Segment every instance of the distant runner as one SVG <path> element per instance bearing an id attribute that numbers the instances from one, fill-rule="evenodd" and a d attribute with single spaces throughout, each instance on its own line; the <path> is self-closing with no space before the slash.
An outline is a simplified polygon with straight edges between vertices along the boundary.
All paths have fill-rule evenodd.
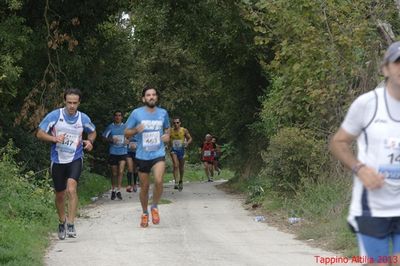
<path id="1" fill-rule="evenodd" d="M 153 202 L 151 206 L 152 224 L 159 224 L 160 220 L 158 206 L 163 190 L 163 178 L 165 170 L 165 149 L 164 142 L 168 142 L 170 138 L 169 117 L 166 110 L 156 106 L 158 99 L 158 92 L 153 86 L 146 86 L 142 92 L 142 100 L 145 106 L 133 110 L 128 119 L 124 136 L 129 139 L 136 134 L 138 142 L 136 153 L 136 162 L 138 163 L 140 182 L 140 199 L 143 212 L 140 225 L 142 227 L 148 227 L 148 198 L 150 183 L 149 176 L 152 169 L 155 183 L 153 194 Z"/>
<path id="2" fill-rule="evenodd" d="M 185 160 L 184 158 L 185 152 L 185 148 L 192 142 L 192 138 L 189 132 L 185 127 L 181 127 L 181 122 L 179 117 L 175 117 L 173 120 L 173 126 L 170 133 L 170 143 L 171 149 L 170 153 L 173 164 L 173 173 L 175 184 L 174 188 L 182 192 L 183 186 L 183 180 Z M 179 180 L 178 178 L 179 175 Z"/>
<path id="3" fill-rule="evenodd" d="M 214 145 L 212 142 L 212 137 L 209 133 L 205 136 L 205 140 L 201 145 L 199 150 L 201 154 L 201 160 L 203 163 L 204 168 L 208 182 L 213 182 L 214 170 L 214 166 L 213 168 L 214 162 L 214 152 L 215 150 Z"/>
<path id="4" fill-rule="evenodd" d="M 114 122 L 108 125 L 103 133 L 103 137 L 109 144 L 109 158 L 108 162 L 110 166 L 112 174 L 111 179 L 111 184 L 112 188 L 111 193 L 111 200 L 117 198 L 122 201 L 122 196 L 121 192 L 122 182 L 127 155 L 127 145 L 128 141 L 126 140 L 124 135 L 125 125 L 122 121 L 123 115 L 122 111 L 114 111 Z"/>
<path id="5" fill-rule="evenodd" d="M 93 143 L 96 137 L 95 127 L 88 116 L 77 110 L 81 100 L 81 90 L 74 88 L 65 89 L 64 96 L 64 103 L 65 107 L 54 110 L 48 114 L 41 122 L 36 135 L 38 139 L 52 143 L 51 148 L 51 165 L 50 170 L 53 181 L 55 193 L 55 203 L 59 219 L 58 234 L 59 239 L 62 240 L 68 235 L 68 237 L 76 237 L 76 231 L 74 223 L 78 201 L 77 187 L 83 166 L 83 150 L 91 151 L 93 148 Z M 65 201 L 66 193 L 68 198 L 68 219 L 66 218 L 65 209 Z M 83 132 L 87 133 L 87 140 L 82 139 Z"/>

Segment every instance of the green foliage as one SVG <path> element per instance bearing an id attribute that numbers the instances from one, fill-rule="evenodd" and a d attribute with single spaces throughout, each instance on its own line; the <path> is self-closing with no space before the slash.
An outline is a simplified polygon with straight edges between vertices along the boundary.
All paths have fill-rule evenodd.
<path id="1" fill-rule="evenodd" d="M 54 231 L 58 221 L 54 205 L 54 195 L 50 178 L 47 172 L 34 173 L 33 171 L 28 171 L 23 175 L 19 166 L 13 159 L 19 152 L 10 139 L 7 145 L 0 149 L 0 208 L 2 211 L 0 213 L 0 265 L 42 265 L 43 258 L 45 249 L 48 245 L 48 233 Z M 81 181 L 78 187 L 78 192 L 81 206 L 90 202 L 90 198 L 103 192 L 109 187 L 109 182 L 106 178 L 83 171 Z"/>
<path id="2" fill-rule="evenodd" d="M 394 2 L 380 2 L 371 6 L 371 1 L 320 1 L 310 0 L 300 1 L 293 5 L 286 1 L 260 1 L 244 4 L 248 20 L 252 22 L 257 33 L 255 44 L 261 48 L 273 50 L 272 59 L 270 54 L 260 53 L 258 57 L 265 70 L 271 74 L 271 90 L 264 99 L 261 115 L 267 137 L 272 136 L 279 128 L 293 126 L 317 130 L 319 134 L 325 135 L 332 131 L 343 117 L 343 106 L 351 100 L 357 94 L 375 87 L 379 79 L 379 61 L 384 45 L 377 29 L 377 23 L 382 19 L 392 23 L 392 18 L 397 12 Z"/>
<path id="3" fill-rule="evenodd" d="M 270 181 L 273 188 L 281 191 L 292 192 L 296 192 L 303 184 L 309 180 L 318 180 L 324 177 L 324 169 L 327 169 L 327 165 L 329 158 L 326 154 L 326 146 L 325 142 L 313 137 L 313 132 L 309 130 L 301 130 L 297 128 L 284 128 L 271 138 L 268 148 L 263 154 L 263 158 L 265 166 L 261 174 Z"/>
<path id="4" fill-rule="evenodd" d="M 53 194 L 52 190 L 48 184 L 48 177 L 41 182 L 36 182 L 30 178 L 33 173 L 28 173 L 22 177 L 19 167 L 14 161 L 14 156 L 19 152 L 13 145 L 11 140 L 7 145 L 1 149 L 0 170 L 0 178 L 2 181 L 0 184 L 0 207 L 2 211 L 0 214 L 0 264 L 5 265 L 40 265 L 42 260 L 43 252 L 47 242 L 47 237 L 48 227 L 52 224 L 51 220 L 55 221 L 55 214 L 53 204 Z"/>
<path id="5" fill-rule="evenodd" d="M 23 57 L 28 45 L 29 39 L 30 29 L 24 25 L 25 19 L 14 14 L 14 11 L 20 9 L 23 1 L 8 1 L 8 7 L 0 6 L 0 86 L 0 109 L 4 110 L 6 105 L 16 96 L 18 83 L 21 74 L 23 69 L 20 65 L 20 61 Z M 4 14 L 13 14 L 7 16 Z"/>
<path id="6" fill-rule="evenodd" d="M 97 174 L 91 173 L 86 170 L 82 173 L 78 187 L 78 189 L 79 205 L 82 206 L 86 205 L 91 202 L 91 198 L 94 197 L 99 196 L 110 187 L 110 180 L 107 178 L 103 176 Z"/>
<path id="7" fill-rule="evenodd" d="M 252 30 L 244 24 L 240 11 L 236 5 L 229 1 L 148 1 L 144 2 L 136 1 L 132 7 L 132 18 L 135 25 L 135 40 L 137 44 L 137 71 L 139 79 L 134 82 L 140 86 L 146 82 L 153 82 L 162 92 L 162 105 L 168 108 L 171 115 L 179 115 L 183 120 L 183 125 L 189 129 L 197 146 L 201 143 L 206 133 L 210 133 L 216 135 L 222 144 L 230 142 L 240 151 L 234 156 L 247 154 L 245 143 L 249 140 L 249 125 L 255 121 L 258 103 L 257 99 L 265 85 L 265 79 L 260 66 L 255 59 Z M 242 113 L 238 118 L 238 109 Z"/>

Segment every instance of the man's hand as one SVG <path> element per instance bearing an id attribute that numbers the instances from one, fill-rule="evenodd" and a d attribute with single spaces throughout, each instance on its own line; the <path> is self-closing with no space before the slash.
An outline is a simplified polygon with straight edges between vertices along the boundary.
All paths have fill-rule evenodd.
<path id="1" fill-rule="evenodd" d="M 367 166 L 363 166 L 358 172 L 357 175 L 360 180 L 366 188 L 371 190 L 376 189 L 377 189 L 383 186 L 385 177 L 381 174 L 376 172 L 373 168 Z"/>
<path id="2" fill-rule="evenodd" d="M 91 141 L 89 140 L 83 140 L 84 150 L 91 151 L 93 149 L 93 145 Z"/>
<path id="3" fill-rule="evenodd" d="M 54 142 L 57 143 L 63 143 L 65 138 L 65 134 L 61 134 L 59 135 L 54 137 Z"/>
<path id="4" fill-rule="evenodd" d="M 163 134 L 161 137 L 161 139 L 164 143 L 169 142 L 170 138 L 170 135 L 168 134 Z"/>
<path id="5" fill-rule="evenodd" d="M 144 131 L 145 127 L 143 123 L 140 124 L 135 128 L 137 133 L 140 133 Z"/>
<path id="6" fill-rule="evenodd" d="M 136 150 L 137 145 L 135 144 L 137 143 L 132 142 L 129 144 L 129 148 L 132 150 Z"/>

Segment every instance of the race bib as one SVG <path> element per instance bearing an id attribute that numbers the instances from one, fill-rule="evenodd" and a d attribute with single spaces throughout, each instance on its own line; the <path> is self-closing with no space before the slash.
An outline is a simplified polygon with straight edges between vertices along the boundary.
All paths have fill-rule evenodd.
<path id="1" fill-rule="evenodd" d="M 76 150 L 80 140 L 80 135 L 69 133 L 61 131 L 57 131 L 57 136 L 64 135 L 64 139 L 62 143 L 57 143 L 56 145 L 56 149 L 58 152 L 75 153 Z"/>
<path id="2" fill-rule="evenodd" d="M 158 131 L 152 131 L 150 132 L 143 132 L 142 139 L 142 144 L 145 151 L 154 151 L 158 150 L 161 146 L 161 139 L 160 132 Z"/>
<path id="3" fill-rule="evenodd" d="M 116 145 L 119 145 L 120 146 L 124 145 L 125 139 L 124 135 L 115 135 L 114 134 L 113 139 L 115 139 L 118 141 L 114 144 Z"/>
<path id="4" fill-rule="evenodd" d="M 378 172 L 384 175 L 385 179 L 398 180 L 400 180 L 400 165 L 383 165 L 379 166 Z"/>
<path id="5" fill-rule="evenodd" d="M 207 150 L 203 152 L 203 156 L 206 157 L 210 157 L 211 155 L 211 151 L 209 150 Z"/>
<path id="6" fill-rule="evenodd" d="M 183 147 L 182 140 L 173 140 L 172 145 L 174 149 L 181 149 Z"/>

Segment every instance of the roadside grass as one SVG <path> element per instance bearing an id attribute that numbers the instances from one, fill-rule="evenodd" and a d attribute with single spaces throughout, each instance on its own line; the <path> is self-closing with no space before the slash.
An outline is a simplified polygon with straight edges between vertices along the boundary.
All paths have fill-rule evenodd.
<path id="1" fill-rule="evenodd" d="M 359 255 L 355 235 L 350 231 L 346 220 L 351 193 L 351 178 L 343 177 L 341 178 L 337 177 L 306 183 L 294 193 L 289 194 L 274 190 L 266 177 L 259 176 L 248 180 L 239 180 L 236 176 L 227 183 L 228 189 L 240 192 L 244 192 L 247 196 L 246 203 L 257 208 L 257 212 L 262 212 L 265 216 L 267 222 L 279 228 L 284 231 L 288 231 L 294 233 L 298 239 L 307 241 L 311 245 L 334 251 L 348 257 Z M 297 217 L 302 219 L 299 223 L 291 224 L 288 220 L 289 217 Z"/>
<path id="2" fill-rule="evenodd" d="M 92 202 L 91 197 L 98 197 L 102 195 L 106 191 L 110 188 L 110 180 L 103 176 L 87 171 L 82 173 L 78 188 L 79 202 L 79 207 L 82 207 Z"/>
<path id="3" fill-rule="evenodd" d="M 19 167 L 11 158 L 11 156 L 3 156 L 0 160 L 0 208 L 2 211 L 0 213 L 0 265 L 43 265 L 43 260 L 45 252 L 50 240 L 50 234 L 54 233 L 57 226 L 58 220 L 54 204 L 54 195 L 50 183 L 48 173 L 41 177 L 34 177 L 34 173 L 21 174 Z M 92 196 L 103 192 L 109 184 L 104 177 L 84 171 L 78 189 L 80 200 L 80 206 L 87 204 Z"/>

